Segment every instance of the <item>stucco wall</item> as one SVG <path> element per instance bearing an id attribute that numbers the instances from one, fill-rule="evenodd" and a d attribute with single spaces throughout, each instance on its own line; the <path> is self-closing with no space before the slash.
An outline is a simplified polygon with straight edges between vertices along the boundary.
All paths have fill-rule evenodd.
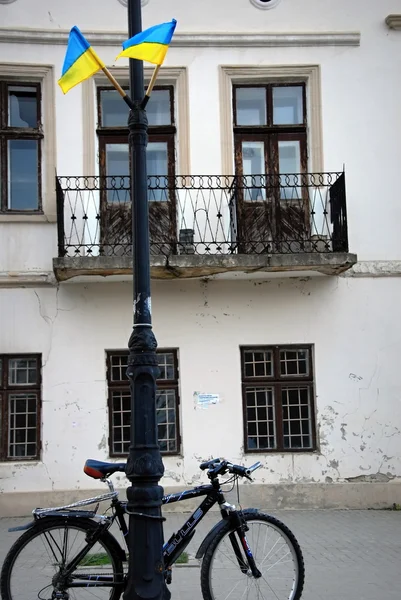
<path id="1" fill-rule="evenodd" d="M 273 484 L 375 481 L 390 486 L 401 477 L 400 437 L 401 423 L 400 324 L 399 320 L 400 262 L 381 262 L 381 278 L 376 278 L 375 262 L 361 270 L 372 277 L 203 282 L 197 281 L 154 282 L 153 289 L 154 326 L 160 347 L 179 347 L 182 442 L 182 456 L 166 458 L 165 486 L 189 485 L 199 479 L 198 461 L 212 455 L 224 455 L 236 461 L 254 461 L 243 454 L 243 441 L 239 345 L 251 344 L 314 343 L 319 453 L 259 456 L 264 466 L 256 475 L 256 482 Z M 360 32 L 360 46 L 234 47 L 170 48 L 165 65 L 186 67 L 188 76 L 189 127 L 177 136 L 188 135 L 191 173 L 221 173 L 222 167 L 220 87 L 218 74 L 220 65 L 319 65 L 321 77 L 322 145 L 324 170 L 340 171 L 345 163 L 350 249 L 362 261 L 400 261 L 401 204 L 398 197 L 398 173 L 401 162 L 400 129 L 400 104 L 401 32 L 388 30 L 384 22 L 386 15 L 399 11 L 399 0 L 376 2 L 326 0 L 282 0 L 274 10 L 259 11 L 247 0 L 205 0 L 201 3 L 178 0 L 150 0 L 144 9 L 144 27 L 176 17 L 179 32 L 305 33 Z M 81 472 L 85 458 L 107 459 L 108 424 L 106 409 L 105 349 L 125 348 L 131 325 L 132 292 L 130 283 L 110 283 L 66 284 L 51 288 L 12 288 L 0 290 L 0 353 L 41 352 L 43 357 L 43 461 L 36 463 L 0 463 L 0 490 L 5 493 L 86 489 L 97 486 Z M 66 30 L 76 23 L 84 31 L 126 31 L 126 10 L 117 0 L 53 1 L 16 0 L 13 4 L 0 5 L 0 28 Z M 52 259 L 57 253 L 56 223 L 8 223 L 0 219 L 0 277 L 12 275 L 18 287 L 18 275 L 36 272 L 52 274 Z M 81 86 L 64 96 L 55 85 L 55 122 L 57 170 L 60 175 L 83 174 L 85 121 Z M 66 46 L 0 42 L 0 63 L 53 65 L 55 83 L 60 73 Z M 202 412 L 194 408 L 193 391 L 218 392 L 224 401 Z M 113 65 L 118 47 L 95 47 L 107 65 Z"/>
<path id="2" fill-rule="evenodd" d="M 192 484 L 200 478 L 199 461 L 213 455 L 221 455 L 250 464 L 260 458 L 264 465 L 255 478 L 258 483 L 340 482 L 350 478 L 376 476 L 385 481 L 401 476 L 401 459 L 399 451 L 401 436 L 400 322 L 396 318 L 400 292 L 399 279 L 329 279 L 324 277 L 307 281 L 291 280 L 216 282 L 158 282 L 153 285 L 154 325 L 160 347 L 179 347 L 182 443 L 182 457 L 166 457 L 164 486 Z M 126 347 L 131 319 L 130 284 L 64 284 L 60 289 L 2 290 L 1 313 L 7 326 L 2 328 L 2 352 L 41 352 L 43 356 L 43 463 L 0 464 L 1 488 L 3 492 L 91 488 L 94 484 L 82 472 L 83 461 L 88 457 L 106 459 L 108 430 L 105 373 L 105 349 L 120 349 Z M 244 456 L 241 401 L 240 344 L 314 343 L 319 452 L 290 455 L 277 454 Z M 205 410 L 194 410 L 194 390 L 221 394 L 222 402 Z"/>
<path id="3" fill-rule="evenodd" d="M 398 200 L 396 174 L 401 163 L 401 149 L 395 133 L 401 126 L 399 103 L 401 89 L 398 74 L 401 67 L 401 33 L 386 28 L 385 17 L 399 8 L 396 1 L 371 2 L 367 11 L 365 1 L 339 2 L 310 0 L 302 3 L 302 11 L 294 0 L 284 0 L 273 10 L 263 11 L 257 9 L 247 0 L 202 1 L 202 10 L 197 11 L 194 4 L 177 0 L 166 3 L 152 0 L 144 8 L 144 26 L 175 16 L 178 20 L 178 31 L 215 32 L 361 32 L 360 47 L 234 47 L 170 48 L 165 66 L 184 66 L 188 69 L 190 126 L 188 131 L 178 131 L 178 137 L 189 134 L 191 173 L 217 174 L 222 172 L 222 159 L 218 70 L 220 65 L 320 65 L 322 114 L 323 168 L 328 171 L 346 170 L 350 249 L 358 254 L 360 260 L 401 259 L 401 246 L 398 228 L 401 217 L 401 206 Z M 85 3 L 44 1 L 33 3 L 28 0 L 18 0 L 11 4 L 0 6 L 1 27 L 18 28 L 24 27 L 68 30 L 75 22 L 85 31 L 125 31 L 126 9 L 116 0 L 89 0 Z M 81 86 L 64 96 L 56 85 L 56 99 L 57 172 L 64 175 L 83 174 L 83 138 L 85 134 Z M 55 81 L 60 74 L 65 52 L 64 44 L 55 45 L 0 43 L 1 62 L 53 64 Z M 48 224 L 54 232 L 41 235 L 43 252 L 38 252 L 35 269 L 49 269 L 49 258 L 55 254 L 55 224 Z M 97 50 L 108 65 L 114 64 L 118 47 L 98 47 Z M 17 247 L 24 253 L 25 232 L 21 229 L 11 230 Z M 1 253 L 0 271 L 5 272 L 15 269 L 10 255 Z M 0 247 L 4 242 L 6 235 L 0 236 Z"/>

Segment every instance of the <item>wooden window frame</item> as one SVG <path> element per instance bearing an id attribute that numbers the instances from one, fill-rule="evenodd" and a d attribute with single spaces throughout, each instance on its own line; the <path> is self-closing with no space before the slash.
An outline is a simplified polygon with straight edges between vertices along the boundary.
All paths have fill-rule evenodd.
<path id="1" fill-rule="evenodd" d="M 315 411 L 315 398 L 314 391 L 315 385 L 313 365 L 313 345 L 309 344 L 284 344 L 282 345 L 256 345 L 240 347 L 241 363 L 242 396 L 243 416 L 244 448 L 246 453 L 263 453 L 309 453 L 317 450 L 316 422 Z M 248 448 L 246 389 L 259 386 L 270 386 L 273 390 L 273 400 L 276 443 L 276 448 Z M 301 387 L 309 387 L 309 404 L 311 429 L 310 433 L 311 443 L 311 448 L 284 448 L 284 442 L 283 425 L 282 388 L 293 388 L 297 389 Z M 293 351 L 300 350 L 307 350 L 309 354 L 309 359 L 308 363 L 309 371 L 307 375 L 280 375 L 280 352 L 285 350 Z M 260 376 L 250 377 L 245 375 L 245 352 L 253 352 L 267 351 L 272 352 L 273 362 L 273 376 Z"/>
<path id="2" fill-rule="evenodd" d="M 157 388 L 160 390 L 167 390 L 171 389 L 175 391 L 176 436 L 177 442 L 177 447 L 176 451 L 161 451 L 162 456 L 176 456 L 181 454 L 180 411 L 179 376 L 178 349 L 174 348 L 158 348 L 156 354 L 173 354 L 175 378 L 166 380 L 157 379 Z M 114 382 L 111 379 L 111 367 L 110 358 L 113 356 L 127 356 L 129 351 L 119 350 L 108 350 L 106 353 L 106 364 L 108 395 L 109 431 L 108 441 L 109 451 L 109 456 L 113 458 L 126 458 L 129 454 L 113 452 L 113 415 L 112 392 L 115 391 L 130 392 L 129 380 Z"/>
<path id="3" fill-rule="evenodd" d="M 116 133 L 112 135 L 108 133 L 99 137 L 99 164 L 101 176 L 107 176 L 106 169 L 106 144 L 128 144 L 128 138 L 121 132 L 120 134 Z M 168 162 L 168 176 L 174 176 L 175 172 L 174 161 L 174 140 L 170 134 L 162 133 L 155 133 L 149 137 L 149 142 L 166 142 L 167 146 Z"/>
<path id="4" fill-rule="evenodd" d="M 167 175 L 171 178 L 175 177 L 176 167 L 176 141 L 175 139 L 177 130 L 175 122 L 175 92 L 174 85 L 162 85 L 155 86 L 154 90 L 168 90 L 170 93 L 170 109 L 171 125 L 149 125 L 148 130 L 148 142 L 166 142 L 168 155 Z M 97 127 L 96 131 L 98 140 L 99 156 L 99 174 L 102 180 L 107 181 L 106 160 L 106 144 L 110 143 L 121 144 L 128 143 L 128 126 L 120 127 L 102 127 L 101 99 L 101 92 L 107 90 L 114 90 L 113 86 L 101 85 L 96 87 L 97 115 Z M 101 211 L 104 212 L 108 204 L 107 199 L 107 191 L 101 188 Z M 168 196 L 169 201 L 174 201 L 174 189 L 169 185 Z M 171 206 L 173 223 L 175 223 L 175 206 Z M 128 89 L 126 85 L 124 89 Z"/>
<path id="5" fill-rule="evenodd" d="M 113 86 L 105 86 L 103 85 L 96 88 L 97 108 L 97 127 L 96 131 L 99 143 L 99 155 L 101 152 L 101 141 L 108 138 L 118 138 L 128 143 L 128 126 L 116 127 L 102 127 L 101 100 L 101 91 L 114 90 Z M 149 125 L 148 132 L 149 141 L 153 141 L 153 136 L 163 136 L 171 138 L 175 147 L 175 137 L 177 129 L 175 122 L 175 94 L 173 85 L 162 85 L 154 87 L 154 91 L 163 90 L 168 90 L 170 94 L 171 125 Z M 106 175 L 105 171 L 101 171 L 99 175 Z"/>
<path id="6" fill-rule="evenodd" d="M 308 151 L 307 146 L 307 109 L 306 82 L 271 82 L 264 84 L 254 82 L 245 84 L 238 83 L 232 84 L 232 101 L 234 138 L 235 168 L 237 174 L 242 174 L 241 147 L 241 141 L 263 141 L 265 145 L 266 173 L 279 175 L 278 142 L 288 140 L 300 141 L 301 161 L 301 172 L 307 172 Z M 302 87 L 303 111 L 303 123 L 292 125 L 273 125 L 273 89 L 277 87 Z M 261 88 L 266 90 L 266 125 L 259 125 L 249 126 L 237 125 L 237 89 L 243 88 Z"/>
<path id="7" fill-rule="evenodd" d="M 41 387 L 42 385 L 42 371 L 41 354 L 25 353 L 27 354 L 4 354 L 0 355 L 0 359 L 2 362 L 2 374 L 0 378 L 0 391 L 1 401 L 0 405 L 1 419 L 0 461 L 7 462 L 36 461 L 40 459 L 41 447 L 41 423 L 42 401 Z M 9 457 L 9 435 L 10 431 L 9 426 L 9 395 L 17 392 L 22 394 L 37 393 L 36 420 L 36 456 L 16 457 Z M 9 361 L 15 359 L 36 359 L 37 381 L 33 384 L 10 384 L 8 380 L 8 371 Z"/>
<path id="8" fill-rule="evenodd" d="M 0 79 L 0 177 L 2 183 L 0 193 L 0 214 L 15 215 L 35 215 L 43 213 L 42 200 L 42 140 L 44 139 L 42 121 L 42 86 L 40 82 L 36 82 L 19 80 Z M 17 210 L 8 208 L 8 155 L 7 144 L 9 140 L 38 140 L 38 162 L 37 166 L 38 184 L 38 205 L 36 209 L 22 210 Z M 12 127 L 8 126 L 8 90 L 9 86 L 18 87 L 34 87 L 37 91 L 37 128 L 32 128 Z"/>
<path id="9" fill-rule="evenodd" d="M 233 119 L 234 131 L 243 132 L 259 130 L 259 128 L 262 132 L 279 131 L 283 132 L 291 131 L 305 132 L 307 125 L 307 109 L 306 86 L 306 82 L 271 82 L 263 84 L 255 82 L 243 84 L 239 83 L 233 83 L 233 90 L 232 98 L 233 106 Z M 273 124 L 273 89 L 279 87 L 302 87 L 303 91 L 303 124 Z M 266 125 L 237 125 L 236 92 L 238 88 L 261 88 L 266 90 L 266 100 L 267 104 L 266 109 L 267 122 Z"/>

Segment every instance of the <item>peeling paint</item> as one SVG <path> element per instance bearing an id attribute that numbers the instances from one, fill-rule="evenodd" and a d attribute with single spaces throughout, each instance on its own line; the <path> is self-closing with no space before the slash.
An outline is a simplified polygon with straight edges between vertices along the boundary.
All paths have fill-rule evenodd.
<path id="1" fill-rule="evenodd" d="M 175 471 L 167 470 L 164 473 L 164 478 L 168 479 L 172 479 L 178 483 L 182 482 L 181 481 L 181 478 L 179 474 L 178 475 Z"/>
<path id="2" fill-rule="evenodd" d="M 350 373 L 349 375 L 349 379 L 356 381 L 361 381 L 363 378 L 362 377 L 357 375 L 353 373 Z"/>
<path id="3" fill-rule="evenodd" d="M 345 478 L 349 483 L 363 482 L 370 483 L 368 482 L 382 483 L 386 483 L 396 478 L 391 474 L 386 474 L 378 472 L 379 473 L 367 474 L 361 475 L 353 477 Z"/>
<path id="4" fill-rule="evenodd" d="M 104 433 L 97 447 L 100 450 L 106 450 L 107 448 L 107 439 L 105 434 Z"/>

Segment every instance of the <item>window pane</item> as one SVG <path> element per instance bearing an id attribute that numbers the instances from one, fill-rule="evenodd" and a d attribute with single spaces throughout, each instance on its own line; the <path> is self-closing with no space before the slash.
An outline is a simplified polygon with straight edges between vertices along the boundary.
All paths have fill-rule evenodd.
<path id="1" fill-rule="evenodd" d="M 242 143 L 242 156 L 243 174 L 245 179 L 244 184 L 246 188 L 244 191 L 244 199 L 247 201 L 262 201 L 266 199 L 265 187 L 264 187 L 265 161 L 265 149 L 264 142 L 257 142 L 247 141 Z"/>
<path id="2" fill-rule="evenodd" d="M 272 388 L 266 387 L 247 387 L 245 394 L 246 404 L 247 409 L 246 413 L 247 417 L 247 433 L 248 449 L 270 449 L 276 447 L 275 421 L 274 418 L 274 393 Z M 257 404 L 257 409 L 253 408 Z"/>
<path id="3" fill-rule="evenodd" d="M 298 200 L 302 197 L 301 188 L 299 185 L 299 178 L 293 175 L 301 173 L 301 162 L 300 143 L 297 139 L 293 141 L 278 141 L 279 159 L 279 172 L 281 176 L 280 181 L 280 198 L 283 200 L 292 200 L 290 199 Z"/>
<path id="4" fill-rule="evenodd" d="M 38 140 L 8 140 L 8 208 L 12 210 L 37 210 L 39 198 L 38 189 Z"/>
<path id="5" fill-rule="evenodd" d="M 154 90 L 147 105 L 146 109 L 149 126 L 162 125 L 171 125 L 171 115 L 170 92 L 169 90 Z"/>
<path id="6" fill-rule="evenodd" d="M 245 87 L 236 89 L 236 125 L 266 125 L 266 89 L 259 87 L 255 88 Z"/>
<path id="7" fill-rule="evenodd" d="M 165 186 L 165 182 L 163 178 L 167 176 L 168 172 L 168 151 L 167 142 L 149 142 L 147 148 L 147 171 L 150 189 L 148 189 L 148 197 L 149 201 L 168 201 L 168 191 Z"/>
<path id="8" fill-rule="evenodd" d="M 129 174 L 129 144 L 109 143 L 106 146 L 106 159 L 107 189 L 107 198 L 108 202 L 114 202 L 125 203 L 129 201 L 129 194 L 126 189 L 120 190 L 119 187 L 126 187 Z M 168 175 L 168 151 L 167 142 L 149 142 L 147 148 L 147 171 L 149 182 L 148 199 L 151 201 L 166 201 L 168 198 L 168 191 L 165 185 L 164 177 Z"/>
<path id="9" fill-rule="evenodd" d="M 107 189 L 107 201 L 111 203 L 125 203 L 130 201 L 129 193 L 127 189 L 118 189 L 121 187 L 127 187 L 127 183 L 129 174 L 129 148 L 128 144 L 107 143 L 105 149 L 106 154 L 105 161 L 106 159 Z"/>
<path id="10" fill-rule="evenodd" d="M 37 367 L 37 363 L 36 359 L 9 359 L 9 385 L 18 385 L 35 384 L 38 379 Z"/>
<path id="11" fill-rule="evenodd" d="M 106 127 L 127 127 L 129 108 L 116 90 L 102 90 L 100 93 L 101 115 L 101 126 Z"/>
<path id="12" fill-rule="evenodd" d="M 276 125 L 286 124 L 291 125 L 303 123 L 303 88 L 300 86 L 290 86 L 286 87 L 273 87 L 273 124 Z"/>
<path id="13" fill-rule="evenodd" d="M 37 423 L 37 398 L 36 394 L 10 394 L 8 406 L 9 414 L 9 425 L 8 456 L 11 458 L 15 457 L 18 458 L 31 457 L 37 455 L 37 433 L 36 429 Z M 28 420 L 28 412 L 31 413 Z"/>
<path id="14" fill-rule="evenodd" d="M 131 415 L 130 408 L 130 392 L 125 390 L 123 391 L 113 391 L 112 396 L 113 425 L 112 428 L 112 449 L 113 453 L 118 454 L 122 453 L 123 449 L 122 441 L 129 443 L 130 437 L 130 419 Z"/>
<path id="15" fill-rule="evenodd" d="M 29 457 L 34 457 L 36 454 L 36 444 L 27 444 L 26 447 L 26 456 Z"/>
<path id="16" fill-rule="evenodd" d="M 271 377 L 273 373 L 273 357 L 271 351 L 244 351 L 244 357 L 245 377 Z"/>
<path id="17" fill-rule="evenodd" d="M 110 373 L 112 382 L 124 381 L 128 381 L 128 376 L 127 378 L 126 372 L 128 364 L 128 355 L 110 355 L 111 375 Z"/>
<path id="18" fill-rule="evenodd" d="M 8 125 L 11 127 L 37 128 L 38 125 L 37 120 L 37 91 L 36 87 L 22 86 L 9 86 L 8 89 L 9 96 L 8 117 Z"/>
<path id="19" fill-rule="evenodd" d="M 300 143 L 297 139 L 293 141 L 278 141 L 279 153 L 279 169 L 280 175 L 288 173 L 292 174 L 301 173 Z"/>
<path id="20" fill-rule="evenodd" d="M 101 115 L 101 127 L 127 127 L 129 111 L 129 109 L 116 90 L 102 90 L 100 93 Z M 155 89 L 152 93 L 146 109 L 149 126 L 162 125 L 171 125 L 171 115 L 170 90 L 159 90 Z"/>
<path id="21" fill-rule="evenodd" d="M 294 376 L 303 375 L 301 376 L 309 375 L 309 350 L 280 350 L 280 372 L 282 376 Z"/>
<path id="22" fill-rule="evenodd" d="M 304 448 L 308 449 L 312 447 L 312 440 L 311 433 L 312 429 L 311 420 L 310 397 L 310 388 L 282 388 L 283 419 L 284 447 L 289 449 L 294 448 Z"/>
<path id="23" fill-rule="evenodd" d="M 159 379 L 164 380 L 175 380 L 174 357 L 174 353 L 161 353 L 157 355 L 160 371 Z"/>
<path id="24" fill-rule="evenodd" d="M 156 416 L 157 422 L 159 443 L 163 451 L 175 451 L 177 448 L 177 436 L 176 391 L 173 389 L 159 389 L 157 393 L 156 404 Z M 127 453 L 129 448 L 131 415 L 130 406 L 130 393 L 128 389 L 119 391 L 113 390 L 111 394 L 112 420 L 112 452 L 116 454 Z"/>
<path id="25" fill-rule="evenodd" d="M 168 448 L 167 448 L 169 452 L 177 452 L 177 445 L 175 440 L 173 441 L 170 440 L 168 443 Z"/>
<path id="26" fill-rule="evenodd" d="M 168 153 L 167 142 L 150 142 L 147 147 L 147 172 L 149 177 L 156 176 L 166 176 L 168 173 Z"/>
<path id="27" fill-rule="evenodd" d="M 111 177 L 117 176 L 118 177 L 123 176 L 125 177 L 129 175 L 129 148 L 128 144 L 106 144 L 106 171 L 108 176 Z"/>
<path id="28" fill-rule="evenodd" d="M 177 420 L 175 407 L 176 401 L 175 390 L 160 390 L 159 388 L 156 403 L 156 409 L 158 428 L 158 438 L 161 449 L 164 448 L 164 452 L 169 448 L 176 448 L 177 444 L 176 435 L 176 420 Z M 173 406 L 173 408 L 166 408 L 169 406 Z"/>

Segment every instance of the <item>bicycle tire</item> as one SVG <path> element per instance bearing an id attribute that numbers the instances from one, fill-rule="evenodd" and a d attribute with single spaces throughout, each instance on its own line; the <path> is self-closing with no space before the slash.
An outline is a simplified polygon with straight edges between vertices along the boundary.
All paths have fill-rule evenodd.
<path id="1" fill-rule="evenodd" d="M 253 600 L 250 594 L 252 581 L 255 587 L 255 599 L 261 598 L 278 600 L 300 600 L 303 589 L 305 572 L 303 556 L 299 545 L 293 533 L 280 520 L 261 512 L 252 510 L 243 512 L 243 516 L 248 526 L 258 523 L 265 524 L 275 533 L 280 535 L 291 555 L 294 566 L 295 575 L 292 588 L 285 590 L 282 595 L 272 586 L 277 585 L 283 586 L 283 578 L 274 577 L 270 574 L 266 577 L 262 571 L 266 557 L 262 561 L 257 554 L 258 550 L 255 545 L 255 536 L 250 535 L 251 529 L 246 533 L 248 543 L 255 559 L 256 565 L 262 573 L 262 579 L 255 579 L 250 572 L 244 574 L 240 569 L 234 551 L 229 561 L 227 551 L 219 550 L 219 546 L 222 546 L 229 534 L 235 531 L 235 527 L 228 521 L 214 536 L 205 552 L 201 567 L 201 587 L 204 600 L 220 600 L 229 596 L 231 600 L 236 600 L 245 597 L 245 591 L 247 600 Z M 280 570 L 288 568 L 282 566 L 287 562 L 280 558 L 275 562 L 280 565 Z M 217 571 L 215 583 L 212 583 L 213 575 L 213 569 Z M 259 581 L 262 583 L 266 591 L 262 594 Z M 276 556 L 280 546 L 272 553 L 271 558 Z M 228 550 L 233 550 L 231 543 L 227 543 Z M 268 562 L 266 572 L 273 568 Z M 260 532 L 259 532 L 256 545 L 259 547 Z M 234 577 L 238 577 L 238 583 L 234 584 Z M 228 586 L 232 587 L 231 591 L 227 591 Z M 218 575 L 218 569 L 221 569 L 221 575 Z M 274 579 L 281 583 L 274 584 Z M 242 582 L 247 589 L 243 590 Z M 224 583 L 225 577 L 229 583 Z M 273 547 L 278 544 L 278 539 Z M 264 544 L 266 547 L 266 538 Z"/>
<path id="2" fill-rule="evenodd" d="M 60 566 L 57 562 L 57 556 L 65 551 L 64 562 L 69 562 L 72 557 L 67 557 L 68 547 L 73 552 L 73 556 L 77 556 L 77 551 L 73 549 L 79 535 L 83 533 L 82 548 L 86 544 L 86 535 L 98 528 L 98 524 L 90 519 L 80 518 L 47 517 L 40 520 L 30 529 L 17 539 L 7 554 L 2 567 L 0 578 L 0 589 L 2 600 L 22 600 L 34 597 L 40 600 L 51 600 L 54 589 L 53 579 L 60 571 Z M 104 531 L 100 538 L 81 563 L 74 571 L 72 579 L 83 580 L 90 577 L 93 583 L 89 583 L 84 587 L 72 587 L 66 586 L 69 598 L 80 598 L 85 597 L 85 593 L 79 593 L 79 590 L 87 590 L 90 596 L 97 595 L 92 592 L 104 590 L 100 596 L 104 600 L 119 600 L 123 587 L 124 577 L 121 548 L 116 540 L 108 531 Z M 115 587 L 106 587 L 96 587 L 97 580 L 106 574 L 106 570 L 112 572 Z M 40 562 L 39 552 L 49 558 L 42 570 L 39 568 Z M 64 533 L 62 549 L 58 544 L 58 529 Z M 18 564 L 19 559 L 26 562 L 26 566 Z M 102 550 L 101 554 L 94 552 L 98 547 Z M 102 571 L 98 575 L 95 571 Z M 49 583 L 43 587 L 45 581 Z"/>

